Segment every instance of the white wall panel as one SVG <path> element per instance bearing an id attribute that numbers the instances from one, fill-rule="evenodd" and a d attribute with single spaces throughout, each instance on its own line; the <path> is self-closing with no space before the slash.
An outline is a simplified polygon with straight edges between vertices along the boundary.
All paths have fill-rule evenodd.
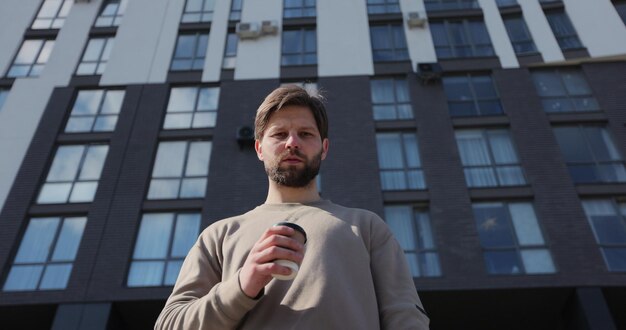
<path id="1" fill-rule="evenodd" d="M 619 16 L 610 0 L 564 0 L 565 8 L 568 15 L 583 45 L 592 57 L 617 55 L 626 53 L 626 27 Z"/>
<path id="2" fill-rule="evenodd" d="M 202 81 L 209 82 L 217 82 L 220 78 L 226 40 L 228 29 L 228 20 L 231 4 L 231 0 L 215 1 L 213 20 L 211 24 L 211 31 L 209 37 L 208 46 L 202 79 Z"/>
<path id="3" fill-rule="evenodd" d="M 524 1 L 518 1 L 518 2 L 522 9 L 526 24 L 538 50 L 542 55 L 545 62 L 564 61 L 564 56 L 552 31 L 540 5 L 537 0 L 526 0 Z"/>
<path id="4" fill-rule="evenodd" d="M 423 0 L 419 0 L 415 1 L 411 0 L 400 0 L 400 3 L 404 18 L 403 21 L 408 48 L 413 70 L 416 71 L 416 63 L 426 63 L 437 62 L 437 57 L 428 22 L 424 27 L 419 27 L 409 28 L 406 22 L 406 17 L 409 12 L 418 12 L 421 18 L 428 18 Z"/>
<path id="5" fill-rule="evenodd" d="M 495 52 L 498 57 L 503 68 L 515 68 L 519 67 L 519 63 L 504 24 L 495 0 L 478 0 L 479 3 L 484 15 L 485 24 L 489 34 Z"/>

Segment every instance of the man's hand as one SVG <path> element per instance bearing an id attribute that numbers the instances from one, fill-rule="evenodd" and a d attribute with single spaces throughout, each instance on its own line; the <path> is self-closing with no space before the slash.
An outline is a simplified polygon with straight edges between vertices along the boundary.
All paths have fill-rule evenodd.
<path id="1" fill-rule="evenodd" d="M 284 226 L 274 226 L 268 228 L 252 248 L 239 274 L 239 280 L 242 290 L 247 296 L 252 298 L 256 297 L 259 293 L 272 279 L 272 274 L 277 274 L 288 275 L 292 272 L 290 268 L 276 264 L 272 261 L 279 259 L 290 260 L 300 265 L 304 256 L 304 245 L 291 237 L 294 233 L 294 229 Z"/>

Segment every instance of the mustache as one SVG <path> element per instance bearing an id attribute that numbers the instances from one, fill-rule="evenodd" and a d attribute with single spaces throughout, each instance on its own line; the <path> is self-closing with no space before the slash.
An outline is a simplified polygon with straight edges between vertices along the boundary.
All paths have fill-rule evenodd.
<path id="1" fill-rule="evenodd" d="M 288 157 L 292 156 L 296 156 L 303 159 L 307 159 L 306 158 L 302 152 L 298 149 L 288 149 L 280 155 L 279 159 L 283 160 Z"/>

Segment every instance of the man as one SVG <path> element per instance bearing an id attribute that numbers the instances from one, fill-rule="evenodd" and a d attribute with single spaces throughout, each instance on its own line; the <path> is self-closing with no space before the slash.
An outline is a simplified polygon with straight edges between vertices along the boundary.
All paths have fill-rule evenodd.
<path id="1" fill-rule="evenodd" d="M 158 319 L 155 328 L 174 329 L 428 329 L 429 320 L 421 305 L 402 250 L 384 222 L 374 213 L 359 209 L 346 208 L 321 199 L 314 179 L 329 149 L 327 116 L 323 103 L 298 86 L 280 87 L 268 95 L 257 111 L 255 122 L 255 147 L 258 158 L 263 162 L 270 183 L 265 203 L 244 214 L 213 223 L 202 233 L 185 260 L 172 293 Z M 271 274 L 290 275 L 291 269 L 276 263 L 277 258 L 292 261 L 301 266 L 294 280 L 275 280 Z M 272 226 L 283 221 L 294 223 L 305 229 L 308 240 L 305 246 L 293 238 L 294 229 L 287 226 Z"/>

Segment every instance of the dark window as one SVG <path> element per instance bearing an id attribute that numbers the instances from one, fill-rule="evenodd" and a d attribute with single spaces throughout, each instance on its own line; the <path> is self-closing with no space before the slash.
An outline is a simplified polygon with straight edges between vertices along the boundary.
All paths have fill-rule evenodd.
<path id="1" fill-rule="evenodd" d="M 517 5 L 517 0 L 496 0 L 498 7 L 505 7 Z"/>
<path id="2" fill-rule="evenodd" d="M 178 38 L 176 48 L 170 69 L 173 71 L 198 70 L 202 70 L 203 69 L 208 43 L 208 33 L 197 33 L 195 34 L 187 34 L 179 35 Z"/>
<path id="3" fill-rule="evenodd" d="M 115 129 L 125 92 L 122 90 L 81 90 L 78 94 L 73 106 L 70 117 L 65 128 L 65 133 L 100 132 L 109 132 Z"/>
<path id="4" fill-rule="evenodd" d="M 165 129 L 184 129 L 214 127 L 216 122 L 218 104 L 219 100 L 219 87 L 174 87 L 171 90 L 167 111 L 163 127 Z"/>
<path id="5" fill-rule="evenodd" d="M 434 11 L 457 10 L 476 9 L 481 8 L 476 0 L 425 0 L 424 3 L 427 11 Z"/>
<path id="6" fill-rule="evenodd" d="M 8 78 L 21 77 L 36 77 L 40 75 L 49 58 L 51 52 L 54 46 L 55 41 L 53 40 L 29 39 L 31 40 L 24 40 L 20 49 L 6 75 Z"/>
<path id="7" fill-rule="evenodd" d="M 589 222 L 596 238 L 597 243 L 600 247 L 609 271 L 626 272 L 626 203 L 620 203 L 613 199 L 600 199 L 598 200 L 589 200 L 583 201 L 583 206 Z"/>
<path id="8" fill-rule="evenodd" d="M 229 16 L 229 20 L 232 21 L 238 21 L 241 19 L 241 15 L 243 2 L 245 0 L 232 0 L 230 13 Z"/>
<path id="9" fill-rule="evenodd" d="M 484 129 L 480 130 L 457 130 L 455 134 L 464 170 L 467 187 L 480 187 L 513 186 L 525 185 L 526 181 L 518 159 L 516 151 L 510 137 L 509 131 L 505 129 Z"/>
<path id="10" fill-rule="evenodd" d="M 310 65 L 317 64 L 317 47 L 316 30 L 304 28 L 297 30 L 285 30 L 282 34 L 282 48 L 281 65 L 285 66 L 304 65 Z"/>
<path id="11" fill-rule="evenodd" d="M 535 71 L 532 73 L 533 79 L 539 95 L 542 99 L 542 104 L 545 111 L 550 113 L 559 112 L 575 112 L 598 111 L 600 110 L 599 104 L 593 96 L 590 88 L 583 74 L 580 70 L 568 69 L 558 69 L 547 71 Z"/>
<path id="12" fill-rule="evenodd" d="M 77 75 L 101 75 L 105 70 L 114 42 L 114 37 L 107 38 L 94 38 L 90 39 L 84 53 L 76 72 Z"/>
<path id="13" fill-rule="evenodd" d="M 536 53 L 537 50 L 529 31 L 528 30 L 525 22 L 522 17 L 504 17 L 504 23 L 509 37 L 511 41 L 516 54 L 521 55 L 531 53 Z"/>
<path id="14" fill-rule="evenodd" d="M 95 25 L 97 27 L 110 27 L 119 26 L 125 12 L 128 0 L 106 0 L 104 5 L 99 15 L 96 20 Z"/>
<path id="15" fill-rule="evenodd" d="M 426 189 L 426 185 L 420 159 L 417 137 L 415 133 L 377 133 L 376 137 L 382 190 L 409 190 Z"/>
<path id="16" fill-rule="evenodd" d="M 403 26 L 399 24 L 391 24 L 387 25 L 370 27 L 371 41 L 372 44 L 373 58 L 375 62 L 402 61 L 409 60 L 409 56 L 406 39 Z"/>
<path id="17" fill-rule="evenodd" d="M 562 153 L 567 164 L 570 175 L 575 183 L 601 183 L 626 182 L 626 172 L 622 158 L 613 142 L 609 132 L 606 128 L 597 126 L 586 126 L 585 125 L 570 127 L 555 127 L 554 132 Z"/>
<path id="18" fill-rule="evenodd" d="M 448 102 L 448 106 L 451 116 L 455 117 L 466 116 L 473 116 L 496 115 L 503 113 L 498 94 L 493 84 L 491 76 L 471 75 L 466 76 L 446 77 L 443 78 L 443 84 Z"/>
<path id="19" fill-rule="evenodd" d="M 486 28 L 484 22 L 480 21 L 460 20 L 448 20 L 441 22 L 434 22 L 430 23 L 431 31 L 435 45 L 437 57 L 442 59 L 449 58 L 480 57 L 483 56 L 494 56 L 495 54 Z"/>
<path id="20" fill-rule="evenodd" d="M 316 0 L 284 0 L 283 15 L 284 18 L 316 17 Z"/>
<path id="21" fill-rule="evenodd" d="M 399 13 L 401 12 L 399 2 L 398 0 L 367 0 L 367 6 L 368 14 L 380 14 Z"/>
<path id="22" fill-rule="evenodd" d="M 435 244 L 430 218 L 427 210 L 421 209 L 416 209 L 408 205 L 385 206 L 385 219 L 395 237 L 403 249 L 409 265 L 411 272 L 414 277 L 429 277 L 440 276 L 441 272 L 438 255 Z"/>
<path id="23" fill-rule="evenodd" d="M 582 45 L 572 24 L 566 13 L 562 12 L 551 12 L 546 14 L 549 24 L 557 40 L 559 45 L 562 50 L 582 48 Z"/>
<path id="24" fill-rule="evenodd" d="M 199 235 L 200 219 L 200 214 L 194 213 L 151 213 L 143 215 L 135 246 L 127 283 L 128 287 L 165 286 L 174 285 L 185 257 Z"/>
<path id="25" fill-rule="evenodd" d="M 548 249 L 531 203 L 473 203 L 473 211 L 488 273 L 493 274 L 537 274 L 554 273 L 555 269 L 551 255 Z"/>
<path id="26" fill-rule="evenodd" d="M 211 22 L 213 18 L 213 14 L 215 2 L 215 0 L 186 0 L 183 15 L 181 21 L 183 23 Z"/>
<path id="27" fill-rule="evenodd" d="M 238 44 L 238 37 L 236 33 L 228 33 L 225 46 L 224 59 L 223 57 L 222 68 L 225 69 L 234 69 L 236 64 L 236 60 Z"/>
<path id="28" fill-rule="evenodd" d="M 31 27 L 33 29 L 59 29 L 63 26 L 65 21 L 74 1 L 75 0 L 44 0 L 44 1 Z"/>
<path id="29" fill-rule="evenodd" d="M 413 110 L 411 106 L 408 85 L 406 79 L 398 78 L 390 78 L 388 79 L 375 79 L 371 80 L 371 98 L 373 109 L 373 115 L 375 120 L 413 119 Z"/>
<path id="30" fill-rule="evenodd" d="M 87 220 L 85 217 L 49 217 L 45 218 L 31 218 L 4 286 L 2 291 L 62 290 L 66 289 Z"/>

